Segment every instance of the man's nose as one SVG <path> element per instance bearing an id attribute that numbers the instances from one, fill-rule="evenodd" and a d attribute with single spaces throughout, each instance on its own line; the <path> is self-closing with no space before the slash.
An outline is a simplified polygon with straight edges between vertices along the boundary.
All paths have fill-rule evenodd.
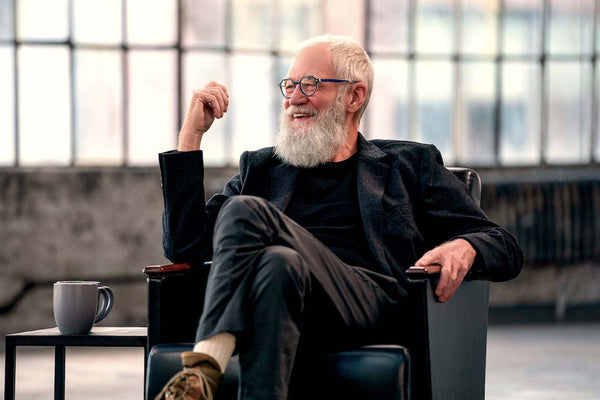
<path id="1" fill-rule="evenodd" d="M 300 84 L 297 84 L 295 87 L 289 100 L 289 103 L 293 105 L 306 103 L 308 97 L 301 91 Z"/>

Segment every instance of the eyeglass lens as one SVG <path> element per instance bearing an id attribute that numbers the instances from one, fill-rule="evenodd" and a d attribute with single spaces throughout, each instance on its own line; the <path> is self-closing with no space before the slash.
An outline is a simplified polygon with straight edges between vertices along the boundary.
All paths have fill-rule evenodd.
<path id="1" fill-rule="evenodd" d="M 301 78 L 299 82 L 302 93 L 306 96 L 311 96 L 316 92 L 317 88 L 317 81 L 315 77 L 310 76 L 306 76 Z M 281 90 L 285 97 L 290 98 L 292 95 L 295 88 L 296 84 L 292 79 L 285 79 L 280 83 Z"/>

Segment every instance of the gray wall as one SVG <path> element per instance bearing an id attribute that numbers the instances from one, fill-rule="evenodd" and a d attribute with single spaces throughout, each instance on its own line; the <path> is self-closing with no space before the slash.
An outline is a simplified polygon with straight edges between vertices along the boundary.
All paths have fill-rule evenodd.
<path id="1" fill-rule="evenodd" d="M 62 169 L 4 170 L 0 172 L 0 303 L 4 304 L 29 282 L 38 283 L 9 314 L 0 315 L 0 333 L 54 326 L 52 307 L 52 281 L 68 279 L 91 279 L 110 284 L 115 289 L 116 303 L 114 310 L 106 320 L 106 324 L 115 325 L 128 324 L 145 325 L 145 278 L 141 272 L 143 265 L 164 263 L 160 243 L 160 213 L 161 209 L 160 178 L 156 169 Z"/>
<path id="2" fill-rule="evenodd" d="M 8 333 L 54 326 L 52 307 L 52 281 L 68 279 L 94 279 L 110 285 L 115 289 L 116 304 L 112 314 L 101 324 L 143 326 L 146 321 L 146 303 L 145 278 L 141 269 L 146 265 L 166 263 L 161 249 L 161 221 L 162 201 L 158 168 L 109 168 L 95 169 L 73 168 L 39 169 L 0 169 L 0 307 L 5 306 L 29 282 L 37 284 L 10 312 L 0 313 L 0 335 Z M 600 273 L 597 265 L 587 263 L 570 268 L 568 275 L 558 268 L 526 269 L 518 279 L 508 283 L 491 285 L 491 304 L 502 307 L 521 304 L 548 303 L 565 300 L 569 302 L 592 303 L 600 301 Z M 207 194 L 220 190 L 225 179 L 236 171 L 230 169 L 214 169 L 207 173 Z"/>
<path id="3" fill-rule="evenodd" d="M 143 326 L 146 322 L 146 302 L 145 277 L 142 272 L 144 266 L 169 262 L 163 257 L 161 243 L 161 224 L 162 198 L 158 168 L 68 168 L 18 169 L 0 169 L 0 334 L 55 326 L 52 310 L 52 283 L 58 280 L 75 279 L 97 280 L 114 288 L 116 300 L 113 312 L 100 324 L 122 326 Z M 207 194 L 221 190 L 224 181 L 236 171 L 224 168 L 211 170 L 206 182 Z M 9 303 L 28 284 L 34 285 L 13 308 Z"/>

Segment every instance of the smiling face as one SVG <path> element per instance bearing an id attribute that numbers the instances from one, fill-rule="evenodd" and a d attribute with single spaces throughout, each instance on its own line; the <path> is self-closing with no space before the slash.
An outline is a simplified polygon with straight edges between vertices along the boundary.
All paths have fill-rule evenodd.
<path id="1" fill-rule="evenodd" d="M 327 82 L 320 84 L 315 94 L 309 97 L 304 95 L 297 85 L 290 99 L 284 100 L 280 124 L 280 132 L 275 147 L 276 154 L 287 163 L 300 167 L 312 167 L 325 162 L 334 161 L 341 149 L 347 146 L 348 138 L 347 123 L 348 115 L 344 101 L 344 90 L 338 91 L 338 84 Z M 296 81 L 304 76 L 309 75 L 324 79 L 333 77 L 331 55 L 321 46 L 310 46 L 299 51 L 287 76 Z"/>
<path id="2" fill-rule="evenodd" d="M 335 101 L 338 93 L 338 84 L 330 82 L 320 82 L 315 94 L 309 97 L 305 96 L 301 91 L 299 85 L 297 85 L 290 99 L 284 99 L 283 106 L 285 113 L 285 118 L 290 118 L 294 126 L 303 126 L 313 123 L 318 114 L 325 111 L 330 108 Z M 321 79 L 331 78 L 335 78 L 333 70 L 333 62 L 331 56 L 324 45 L 314 45 L 302 49 L 297 54 L 288 73 L 288 77 L 296 81 L 305 76 L 311 75 Z"/>

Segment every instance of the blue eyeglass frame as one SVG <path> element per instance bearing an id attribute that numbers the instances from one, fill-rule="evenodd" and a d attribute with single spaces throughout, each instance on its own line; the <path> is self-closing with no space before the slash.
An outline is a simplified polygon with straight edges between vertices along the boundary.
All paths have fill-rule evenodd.
<path id="1" fill-rule="evenodd" d="M 360 82 L 361 81 L 356 81 L 341 79 L 320 79 L 315 77 L 311 75 L 301 77 L 297 82 L 290 78 L 285 78 L 280 81 L 278 85 L 282 94 L 286 99 L 289 99 L 293 96 L 288 96 L 285 94 L 285 90 L 283 86 L 283 82 L 289 82 L 293 83 L 294 87 L 292 92 L 296 90 L 297 85 L 300 85 L 300 89 L 303 94 L 307 97 L 313 96 L 317 92 L 319 83 L 322 82 L 345 83 L 351 83 L 351 84 Z M 306 78 L 311 78 L 315 80 L 315 90 L 311 94 L 307 94 L 304 90 L 301 81 Z"/>

